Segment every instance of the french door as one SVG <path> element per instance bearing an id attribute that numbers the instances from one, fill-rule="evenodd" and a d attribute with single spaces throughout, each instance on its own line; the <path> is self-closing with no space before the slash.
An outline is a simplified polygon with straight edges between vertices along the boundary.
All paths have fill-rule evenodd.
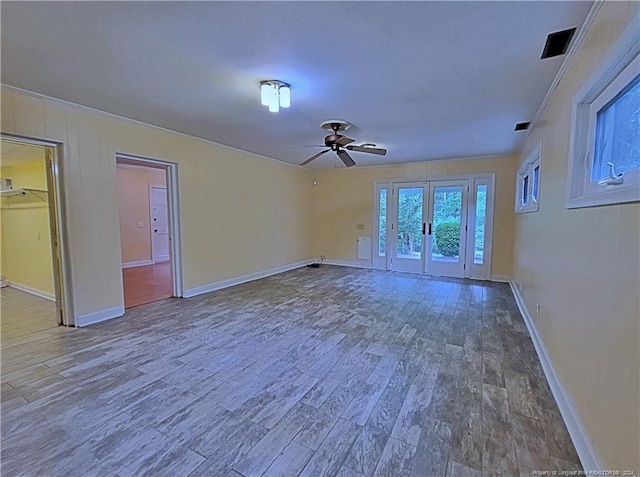
<path id="1" fill-rule="evenodd" d="M 394 184 L 392 191 L 392 207 L 392 212 L 390 246 L 391 258 L 390 262 L 392 270 L 421 273 L 424 269 L 424 260 L 426 225 L 426 208 L 428 189 L 426 183 L 424 182 L 404 183 Z"/>
<path id="2" fill-rule="evenodd" d="M 493 204 L 493 177 L 480 177 L 472 176 L 463 179 L 458 177 L 453 180 L 441 180 L 380 183 L 376 185 L 376 233 L 374 239 L 374 267 L 380 269 L 458 277 L 489 279 L 490 275 Z"/>
<path id="3" fill-rule="evenodd" d="M 426 263 L 426 271 L 432 274 L 459 277 L 465 277 L 465 267 L 466 249 L 465 244 L 467 227 L 467 198 L 468 180 L 462 181 L 434 181 L 429 183 L 429 194 L 430 204 L 429 209 Z"/>

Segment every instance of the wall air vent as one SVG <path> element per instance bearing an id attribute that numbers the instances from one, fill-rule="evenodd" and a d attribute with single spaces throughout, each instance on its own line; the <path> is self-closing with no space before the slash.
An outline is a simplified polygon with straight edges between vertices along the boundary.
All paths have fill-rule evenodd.
<path id="1" fill-rule="evenodd" d="M 541 59 L 549 58 L 565 54 L 567 51 L 572 38 L 577 28 L 572 28 L 565 30 L 556 32 L 548 35 L 542 54 Z"/>
<path id="2" fill-rule="evenodd" d="M 521 123 L 516 123 L 514 130 L 515 131 L 520 131 L 525 130 L 529 128 L 530 122 L 519 122 Z"/>

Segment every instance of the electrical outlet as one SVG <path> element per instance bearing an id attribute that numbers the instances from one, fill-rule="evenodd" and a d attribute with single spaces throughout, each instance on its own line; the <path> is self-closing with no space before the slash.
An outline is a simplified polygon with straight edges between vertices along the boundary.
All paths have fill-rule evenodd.
<path id="1" fill-rule="evenodd" d="M 144 221 L 138 221 L 137 223 L 137 227 L 140 228 L 144 228 Z"/>
<path id="2" fill-rule="evenodd" d="M 537 317 L 541 317 L 540 316 L 541 309 L 540 304 L 536 304 L 536 313 Z"/>

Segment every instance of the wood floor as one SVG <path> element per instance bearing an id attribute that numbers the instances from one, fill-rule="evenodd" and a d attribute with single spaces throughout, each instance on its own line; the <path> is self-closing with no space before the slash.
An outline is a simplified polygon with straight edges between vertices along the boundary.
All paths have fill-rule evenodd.
<path id="1" fill-rule="evenodd" d="M 171 297 L 173 293 L 173 288 L 170 262 L 164 262 L 151 265 L 127 268 L 123 269 L 123 281 L 125 304 L 126 309 L 162 300 Z"/>
<path id="2" fill-rule="evenodd" d="M 532 470 L 580 470 L 579 461 L 548 386 L 524 324 L 507 285 L 327 266 L 317 269 L 304 268 L 190 299 L 170 299 L 130 310 L 125 317 L 82 329 L 57 328 L 52 335 L 2 345 L 2 476 L 27 475 L 68 476 L 141 475 L 164 476 L 460 476 L 531 475 Z"/>
<path id="3" fill-rule="evenodd" d="M 0 333 L 2 343 L 36 333 L 58 328 L 55 302 L 27 293 L 12 287 L 0 288 Z"/>

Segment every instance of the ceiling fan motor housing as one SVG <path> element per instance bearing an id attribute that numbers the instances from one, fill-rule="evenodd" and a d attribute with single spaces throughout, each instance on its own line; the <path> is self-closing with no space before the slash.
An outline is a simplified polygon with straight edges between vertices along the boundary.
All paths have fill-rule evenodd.
<path id="1" fill-rule="evenodd" d="M 336 142 L 337 141 L 344 136 L 337 134 L 332 134 L 325 137 L 325 146 L 330 147 L 334 146 Z"/>

